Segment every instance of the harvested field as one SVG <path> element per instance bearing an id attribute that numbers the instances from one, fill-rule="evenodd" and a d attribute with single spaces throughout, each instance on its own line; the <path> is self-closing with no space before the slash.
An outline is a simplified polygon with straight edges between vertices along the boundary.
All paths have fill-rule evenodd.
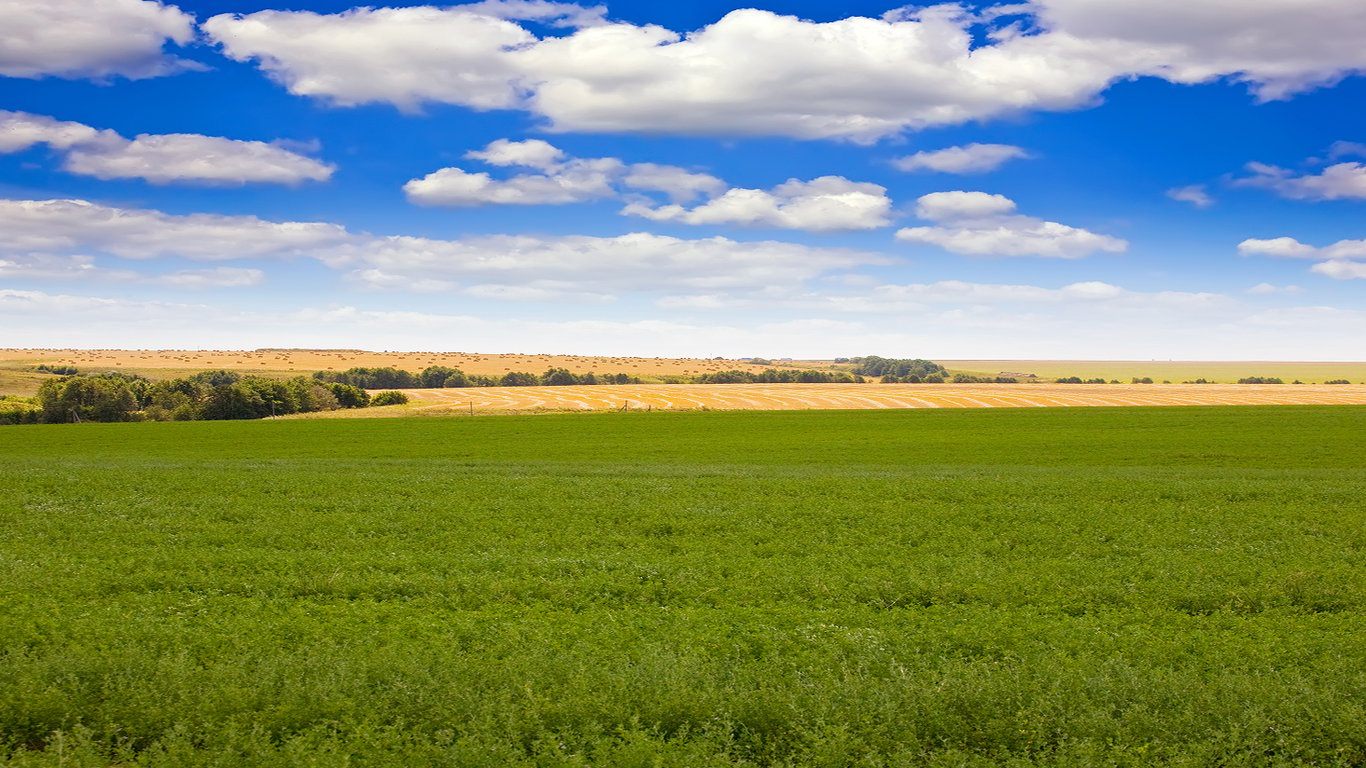
<path id="1" fill-rule="evenodd" d="M 360 350 L 262 349 L 249 351 L 233 350 L 91 350 L 66 349 L 0 349 L 0 366 L 7 367 L 36 365 L 40 363 L 70 365 L 94 371 L 111 369 L 160 371 L 173 370 L 193 371 L 225 369 L 246 372 L 270 371 L 295 374 L 320 370 L 343 370 L 353 367 L 392 367 L 413 372 L 435 365 L 458 368 L 469 374 L 500 375 L 509 371 L 540 373 L 550 367 L 564 367 L 576 373 L 625 373 L 640 376 L 697 374 L 732 369 L 759 371 L 768 366 L 753 365 L 745 360 L 611 356 L 605 357 L 540 354 L 491 354 L 456 352 L 380 352 Z M 773 365 L 793 365 L 788 362 Z"/>
<path id="2" fill-rule="evenodd" d="M 412 402 L 408 406 L 308 414 L 298 418 L 391 416 L 469 412 L 486 413 L 634 410 L 750 410 L 1085 407 L 1094 406 L 1269 405 L 1325 405 L 1366 404 L 1366 385 L 994 385 L 770 384 L 690 385 L 647 385 L 423 389 L 405 390 Z"/>
<path id="3" fill-rule="evenodd" d="M 1004 374 L 1029 374 L 1048 379 L 1075 376 L 1085 379 L 1098 378 L 1127 382 L 1136 377 L 1150 377 L 1157 381 L 1167 380 L 1176 383 L 1203 378 L 1211 382 L 1234 383 L 1241 378 L 1256 376 L 1280 378 L 1287 382 L 1298 380 L 1313 383 L 1346 378 L 1355 383 L 1366 381 L 1366 362 L 1216 361 L 1165 361 L 1029 360 L 936 360 L 952 371 L 994 376 Z"/>

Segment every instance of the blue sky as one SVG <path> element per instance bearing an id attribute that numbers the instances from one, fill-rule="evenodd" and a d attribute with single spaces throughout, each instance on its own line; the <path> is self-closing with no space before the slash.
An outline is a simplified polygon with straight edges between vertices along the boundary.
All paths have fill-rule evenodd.
<path id="1" fill-rule="evenodd" d="M 343 2 L 158 3 L 147 0 L 0 0 L 0 346 L 134 348 L 356 347 L 368 349 L 693 356 L 1129 359 L 1366 359 L 1366 48 L 1366 5 L 1350 0 L 1071 0 L 919 6 L 810 2 L 575 5 L 537 0 L 490 0 L 468 5 L 355 7 Z"/>

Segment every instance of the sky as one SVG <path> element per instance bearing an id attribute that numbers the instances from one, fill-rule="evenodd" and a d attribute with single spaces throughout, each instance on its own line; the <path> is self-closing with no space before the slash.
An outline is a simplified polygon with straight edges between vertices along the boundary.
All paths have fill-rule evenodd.
<path id="1" fill-rule="evenodd" d="M 827 358 L 866 355 L 955 359 L 1366 360 L 1366 4 L 1356 0 L 1051 0 L 906 6 L 773 0 L 754 8 L 714 2 L 583 5 L 542 0 L 492 0 L 460 5 L 357 6 L 334 0 L 194 0 L 0 0 L 0 347 L 159 349 L 317 348 L 654 356 Z"/>

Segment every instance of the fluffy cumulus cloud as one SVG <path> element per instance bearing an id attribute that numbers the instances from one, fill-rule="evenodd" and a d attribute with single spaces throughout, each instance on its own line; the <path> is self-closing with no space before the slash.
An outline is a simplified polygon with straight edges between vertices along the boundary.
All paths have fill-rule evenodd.
<path id="1" fill-rule="evenodd" d="M 1330 165 L 1317 174 L 1296 174 L 1292 171 L 1275 166 L 1253 162 L 1246 167 L 1253 175 L 1234 180 L 1234 185 L 1269 189 L 1284 198 L 1295 200 L 1319 201 L 1343 199 L 1366 199 L 1366 164 L 1355 162 L 1343 162 Z"/>
<path id="2" fill-rule="evenodd" d="M 200 28 L 221 47 L 224 54 L 237 61 L 255 60 L 264 71 L 297 95 L 321 97 L 343 106 L 387 101 L 409 111 L 426 102 L 454 103 L 483 109 L 516 107 L 522 100 L 517 82 L 522 76 L 510 58 L 511 51 L 535 43 L 536 37 L 511 20 L 486 13 L 481 6 L 445 8 L 418 6 L 398 8 L 358 8 L 330 15 L 304 11 L 262 11 L 244 16 L 222 14 L 204 21 Z"/>
<path id="3" fill-rule="evenodd" d="M 985 173 L 995 170 L 1011 160 L 1030 158 L 1030 153 L 1021 147 L 1011 145 L 973 143 L 963 146 L 955 146 L 933 151 L 923 151 L 893 160 L 893 166 L 899 170 L 910 172 L 925 171 L 958 174 L 968 174 Z"/>
<path id="4" fill-rule="evenodd" d="M 143 78 L 175 73 L 198 65 L 169 56 L 163 50 L 168 42 L 185 45 L 194 39 L 194 19 L 174 6 L 148 0 L 0 0 L 0 76 L 31 78 L 50 76 L 69 78 L 105 78 L 116 76 Z"/>
<path id="5" fill-rule="evenodd" d="M 690 208 L 680 204 L 656 206 L 646 203 L 631 203 L 622 212 L 626 214 L 640 216 L 656 221 L 675 221 L 692 225 L 732 225 L 820 231 L 871 229 L 888 225 L 891 203 L 884 187 L 876 184 L 853 182 L 839 176 L 826 176 L 807 181 L 792 179 L 769 190 L 733 188 L 703 203 Z"/>
<path id="6" fill-rule="evenodd" d="M 487 172 L 474 172 L 455 167 L 444 168 L 403 185 L 408 199 L 418 204 L 444 206 L 474 206 L 492 204 L 569 204 L 624 196 L 630 200 L 621 213 L 655 220 L 698 225 L 728 225 L 823 231 L 869 229 L 888 225 L 891 206 L 884 187 L 830 176 L 804 181 L 792 179 L 769 190 L 730 188 L 720 178 L 674 166 L 649 163 L 628 164 L 616 158 L 573 158 L 544 140 L 511 141 L 502 138 L 479 150 L 466 153 L 467 158 L 495 166 L 528 169 L 500 180 Z M 645 193 L 664 195 L 670 201 L 664 204 Z M 706 200 L 689 207 L 700 196 Z"/>
<path id="7" fill-rule="evenodd" d="M 40 143 L 66 153 L 63 170 L 106 180 L 117 178 L 141 178 L 156 184 L 185 183 L 215 184 L 271 183 L 296 184 L 309 180 L 324 181 L 331 177 L 335 167 L 275 145 L 257 141 L 243 141 L 192 134 L 140 135 L 129 141 L 110 130 L 98 130 L 80 123 L 59 121 L 49 117 L 25 113 L 0 111 L 0 153 L 21 151 Z"/>
<path id="8" fill-rule="evenodd" d="M 1118 59 L 1127 59 L 1133 74 L 1150 74 L 1178 83 L 1194 84 L 1228 76 L 1247 83 L 1260 99 L 1280 99 L 1307 89 L 1336 82 L 1344 76 L 1366 70 L 1366 50 L 1358 43 L 1366 33 L 1366 5 L 1349 0 L 1117 0 L 1040 0 L 1034 4 L 1044 29 L 1095 45 L 1110 46 Z"/>
<path id="9" fill-rule="evenodd" d="M 795 289 L 816 277 L 889 261 L 883 256 L 844 249 L 811 247 L 783 242 L 740 242 L 720 237 L 692 240 L 641 233 L 612 237 L 566 236 L 562 237 L 494 236 L 448 240 L 351 232 L 337 225 L 313 222 L 272 222 L 249 216 L 173 215 L 156 211 L 114 208 L 77 200 L 0 201 L 0 230 L 8 234 L 0 245 L 8 269 L 30 268 L 70 272 L 95 267 L 86 254 L 105 254 L 125 259 L 177 258 L 203 261 L 310 257 L 343 274 L 357 284 L 378 288 L 451 292 L 498 298 L 607 297 L 617 291 Z M 161 282 L 188 287 L 251 285 L 263 279 L 256 269 L 223 267 L 160 276 Z"/>
<path id="10" fill-rule="evenodd" d="M 614 158 L 576 159 L 566 157 L 561 150 L 541 140 L 515 141 L 500 139 L 490 144 L 483 150 L 468 152 L 466 157 L 494 165 L 532 168 L 534 172 L 518 174 L 504 180 L 496 180 L 487 172 L 471 172 L 455 167 L 445 168 L 406 183 L 403 189 L 409 200 L 424 205 L 451 206 L 473 206 L 489 204 L 520 204 L 524 205 L 576 203 L 617 196 L 614 181 L 624 172 L 625 164 Z"/>
<path id="11" fill-rule="evenodd" d="M 1127 242 L 1121 239 L 1058 223 L 1016 214 L 1016 204 L 1005 196 L 978 192 L 951 191 L 927 194 L 917 200 L 916 213 L 918 217 L 933 222 L 933 226 L 903 228 L 896 233 L 897 239 L 907 242 L 931 244 L 957 254 L 984 256 L 1033 256 L 1069 259 L 1082 258 L 1098 252 L 1118 253 L 1127 250 Z"/>
<path id="12" fill-rule="evenodd" d="M 1214 200 L 1203 185 L 1191 185 L 1169 189 L 1166 193 L 1167 198 L 1180 202 L 1184 202 L 1201 209 L 1210 207 L 1214 204 Z"/>
<path id="13" fill-rule="evenodd" d="M 481 109 L 516 108 L 539 114 L 555 130 L 703 134 L 766 134 L 868 141 L 926 127 L 958 124 L 1028 110 L 1061 110 L 1090 105 L 1116 79 L 1147 75 L 1190 84 L 1227 76 L 1247 82 L 1260 99 L 1281 98 L 1366 69 L 1366 7 L 1351 0 L 1040 0 L 974 14 L 955 3 L 898 11 L 879 19 L 855 17 L 820 23 L 753 9 L 734 10 L 710 25 L 689 32 L 603 20 L 600 11 L 550 3 L 483 3 L 453 7 L 363 8 L 336 14 L 278 11 L 214 16 L 202 28 L 230 59 L 252 61 L 293 92 L 347 105 L 382 101 L 413 110 L 425 102 L 453 103 Z M 570 34 L 538 37 L 516 22 L 529 17 L 573 26 Z"/>
<path id="14" fill-rule="evenodd" d="M 1339 280 L 1356 279 L 1366 279 L 1366 240 L 1342 240 L 1325 247 L 1315 247 L 1289 237 L 1279 237 L 1268 239 L 1246 239 L 1238 245 L 1238 252 L 1245 256 L 1265 256 L 1275 258 L 1308 259 L 1319 261 L 1310 268 L 1311 272 Z"/>

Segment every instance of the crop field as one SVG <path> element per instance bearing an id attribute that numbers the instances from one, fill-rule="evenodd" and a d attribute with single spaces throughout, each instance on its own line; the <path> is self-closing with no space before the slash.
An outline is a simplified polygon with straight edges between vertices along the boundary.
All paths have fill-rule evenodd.
<path id="1" fill-rule="evenodd" d="M 45 377 L 31 371 L 38 364 L 73 366 L 85 373 L 120 371 L 158 380 L 188 376 L 205 370 L 229 370 L 248 375 L 286 378 L 318 371 L 342 371 L 354 367 L 392 367 L 415 373 L 433 365 L 457 368 L 470 375 L 501 376 L 513 370 L 539 374 L 551 368 L 565 368 L 576 374 L 629 374 L 650 383 L 671 376 L 694 376 L 728 370 L 759 372 L 766 368 L 838 369 L 832 360 L 774 360 L 755 365 L 751 360 L 533 354 L 488 354 L 461 352 L 384 352 L 338 349 L 166 350 L 0 349 L 0 395 L 32 395 Z M 1278 377 L 1287 382 L 1298 380 L 1314 383 L 1343 379 L 1366 384 L 1366 362 L 1240 362 L 959 360 L 942 362 L 952 371 L 992 377 L 1006 373 L 1032 374 L 1045 379 L 1074 376 L 1129 382 L 1134 377 L 1179 382 L 1200 379 L 1229 384 L 1248 376 Z"/>
<path id="2" fill-rule="evenodd" d="M 1138 360 L 1134 361 L 1056 360 L 938 360 L 952 370 L 994 375 L 1001 372 L 1031 373 L 1042 378 L 1069 377 L 1116 379 L 1127 382 L 1134 377 L 1149 377 L 1158 381 L 1167 380 L 1174 382 L 1191 381 L 1202 378 L 1212 382 L 1231 383 L 1248 376 L 1278 377 L 1288 382 L 1298 379 L 1307 382 L 1321 382 L 1337 379 L 1347 379 L 1358 383 L 1366 381 L 1366 361 L 1344 362 L 1298 361 L 1196 361 Z"/>
<path id="3" fill-rule="evenodd" d="M 1183 405 L 1327 405 L 1366 404 L 1366 385 L 1201 385 L 925 384 L 679 384 L 665 385 L 566 386 L 404 390 L 412 402 L 402 407 L 302 414 L 296 418 L 359 418 L 391 416 L 568 411 L 664 410 L 753 410 L 1066 407 Z"/>
<path id="4" fill-rule="evenodd" d="M 37 390 L 37 383 L 27 386 L 24 380 L 6 381 L 5 375 L 15 376 L 18 371 L 40 364 L 74 366 L 84 372 L 122 371 L 157 379 L 181 377 L 207 370 L 233 370 L 244 374 L 290 376 L 320 371 L 342 371 L 352 367 L 393 367 L 415 373 L 431 365 L 453 367 L 472 375 L 500 376 L 512 370 L 538 374 L 552 367 L 564 367 L 576 373 L 625 374 L 644 377 L 703 374 L 732 369 L 759 371 L 766 367 L 737 360 L 675 358 L 597 357 L 571 355 L 491 354 L 448 352 L 378 352 L 359 350 L 263 349 L 248 351 L 192 350 L 0 349 L 0 394 L 28 395 Z"/>
<path id="5" fill-rule="evenodd" d="M 148 423 L 16 426 L 0 429 L 0 759 L 15 766 L 695 766 L 1366 765 L 1366 408 L 1358 406 L 1191 407 L 611 413 L 480 418 Z"/>

